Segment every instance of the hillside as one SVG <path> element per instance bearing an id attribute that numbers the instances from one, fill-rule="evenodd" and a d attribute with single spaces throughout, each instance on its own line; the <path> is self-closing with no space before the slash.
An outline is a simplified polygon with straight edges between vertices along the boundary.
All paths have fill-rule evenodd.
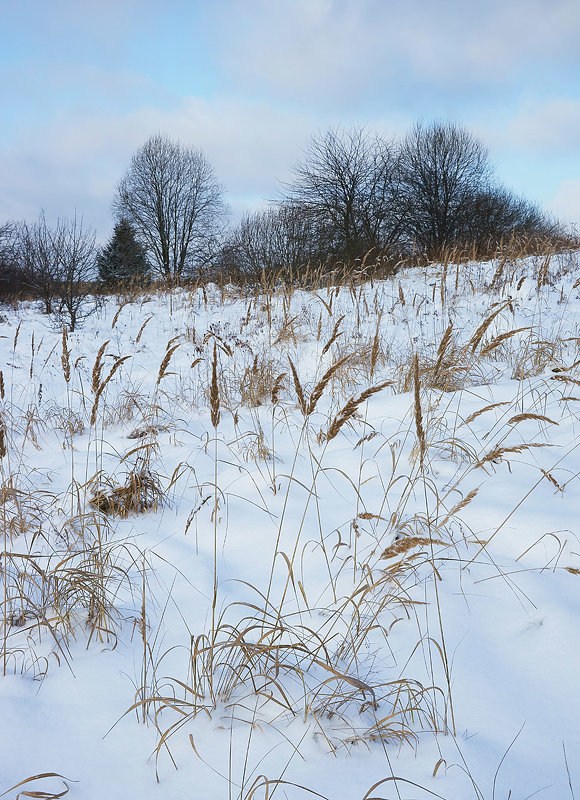
<path id="1" fill-rule="evenodd" d="M 109 798 L 345 798 L 565 798 L 580 790 L 580 698 L 574 684 L 580 670 L 578 634 L 580 571 L 580 255 L 564 254 L 408 269 L 387 280 L 265 292 L 218 285 L 106 299 L 74 334 L 53 329 L 34 303 L 0 309 L 2 580 L 0 682 L 0 796 L 15 798 L 19 790 L 89 800 Z"/>

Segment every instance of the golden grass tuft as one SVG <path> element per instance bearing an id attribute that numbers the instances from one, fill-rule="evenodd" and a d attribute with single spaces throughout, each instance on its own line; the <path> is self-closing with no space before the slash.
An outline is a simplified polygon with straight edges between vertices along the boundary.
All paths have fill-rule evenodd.
<path id="1" fill-rule="evenodd" d="M 128 474 L 125 485 L 98 491 L 91 498 L 89 502 L 91 506 L 100 512 L 108 515 L 126 517 L 133 513 L 143 513 L 151 510 L 156 511 L 163 501 L 163 493 L 156 479 L 148 469 L 143 468 L 137 471 L 132 471 Z"/>

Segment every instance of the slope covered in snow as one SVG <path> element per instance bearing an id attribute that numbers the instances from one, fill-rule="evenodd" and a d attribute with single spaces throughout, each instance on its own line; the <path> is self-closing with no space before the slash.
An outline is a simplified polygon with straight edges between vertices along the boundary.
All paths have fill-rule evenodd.
<path id="1" fill-rule="evenodd" d="M 580 669 L 577 629 L 580 570 L 579 514 L 580 302 L 577 254 L 403 270 L 391 280 L 322 286 L 317 290 L 242 291 L 229 286 L 106 299 L 78 332 L 62 335 L 33 304 L 0 310 L 1 391 L 2 649 L 0 664 L 0 792 L 37 791 L 87 800 L 105 797 L 303 798 L 487 798 L 568 797 L 580 783 L 580 700 L 574 683 Z"/>

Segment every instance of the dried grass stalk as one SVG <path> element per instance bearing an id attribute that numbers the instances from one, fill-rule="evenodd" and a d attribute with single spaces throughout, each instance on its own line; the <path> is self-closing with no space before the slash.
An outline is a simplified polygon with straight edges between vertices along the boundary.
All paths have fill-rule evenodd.
<path id="1" fill-rule="evenodd" d="M 49 773 L 43 773 L 31 776 L 21 781 L 9 789 L 2 793 L 1 797 L 29 783 L 45 779 L 61 778 L 66 788 L 62 791 L 56 793 L 44 790 L 35 791 L 31 790 L 18 793 L 17 798 L 25 797 L 38 798 L 43 798 L 43 800 L 56 800 L 65 796 L 69 792 L 69 788 L 67 781 L 71 782 L 69 778 L 65 778 L 62 774 L 51 772 Z"/>
<path id="2" fill-rule="evenodd" d="M 470 504 L 477 495 L 479 490 L 477 487 L 476 489 L 472 490 L 457 504 L 451 509 L 443 520 L 440 524 L 443 526 L 451 519 L 469 504 Z"/>
<path id="3" fill-rule="evenodd" d="M 435 378 L 438 375 L 442 365 L 445 354 L 451 341 L 453 326 L 453 321 L 451 321 L 445 331 L 442 338 L 437 351 L 437 357 L 434 372 Z"/>
<path id="4" fill-rule="evenodd" d="M 496 317 L 511 304 L 511 299 L 502 304 L 494 311 L 486 317 L 477 329 L 469 342 L 466 347 L 474 353 L 487 329 Z"/>
<path id="5" fill-rule="evenodd" d="M 322 351 L 322 355 L 323 357 L 332 345 L 343 333 L 339 332 L 340 325 L 345 315 L 342 315 L 337 321 L 334 326 L 331 336 L 325 345 Z"/>
<path id="6" fill-rule="evenodd" d="M 279 396 L 281 391 L 283 387 L 283 383 L 287 373 L 281 373 L 276 379 L 271 392 L 271 403 L 275 406 L 279 401 Z"/>
<path id="7" fill-rule="evenodd" d="M 136 345 L 140 340 L 145 328 L 150 321 L 153 317 L 153 315 L 151 315 L 144 321 L 140 328 L 135 341 Z"/>
<path id="8" fill-rule="evenodd" d="M 356 398 L 351 398 L 334 418 L 331 423 L 326 434 L 326 440 L 330 441 L 336 436 L 342 427 L 348 420 L 352 418 L 360 405 L 372 396 L 388 386 L 393 385 L 393 381 L 388 381 L 369 388 L 363 392 Z"/>
<path id="9" fill-rule="evenodd" d="M 166 353 L 162 362 L 161 363 L 156 383 L 156 386 L 158 386 L 160 382 L 165 375 L 170 361 L 172 356 L 176 350 L 180 347 L 180 343 L 170 346 L 174 339 L 168 343 L 168 347 Z"/>
<path id="10" fill-rule="evenodd" d="M 524 331 L 533 329 L 529 326 L 516 329 L 502 334 L 498 336 L 493 339 L 486 345 L 482 349 L 480 353 L 481 356 L 485 356 L 504 342 L 515 335 Z"/>
<path id="11" fill-rule="evenodd" d="M 504 401 L 502 402 L 494 403 L 486 406 L 474 412 L 465 419 L 463 424 L 467 425 L 474 421 L 478 417 L 488 411 L 501 406 L 509 405 L 509 401 Z"/>
<path id="12" fill-rule="evenodd" d="M 580 386 L 580 381 L 572 378 L 570 376 L 560 375 L 554 375 L 549 379 L 552 380 L 557 381 L 569 384 L 572 384 Z"/>
<path id="13" fill-rule="evenodd" d="M 553 475 L 549 472 L 543 469 L 540 470 L 546 479 L 559 491 L 563 493 L 565 489 L 565 485 L 560 485 Z"/>
<path id="14" fill-rule="evenodd" d="M 419 358 L 415 353 L 413 360 L 414 403 L 414 414 L 416 429 L 419 445 L 419 458 L 420 468 L 423 469 L 425 455 L 427 447 L 425 433 L 423 423 L 420 394 Z"/>
<path id="15" fill-rule="evenodd" d="M 104 390 L 122 364 L 132 356 L 128 355 L 123 357 L 119 357 L 116 361 L 106 379 L 100 384 L 96 393 L 95 394 L 95 399 L 91 413 L 90 424 L 91 426 L 95 424 L 97 411 L 100 398 Z"/>
<path id="16" fill-rule="evenodd" d="M 128 304 L 129 300 L 125 300 L 118 308 L 115 314 L 112 322 L 111 329 L 114 329 L 117 322 L 120 314 L 124 307 Z"/>
<path id="17" fill-rule="evenodd" d="M 102 368 L 103 364 L 102 359 L 106 348 L 110 340 L 106 340 L 100 347 L 96 357 L 92 372 L 92 389 L 94 394 L 97 393 L 100 385 Z"/>
<path id="18" fill-rule="evenodd" d="M 512 424 L 513 425 L 526 420 L 533 420 L 545 422 L 549 423 L 553 425 L 559 425 L 559 423 L 545 416 L 532 413 L 523 413 L 512 417 L 508 420 L 508 424 Z"/>
<path id="19" fill-rule="evenodd" d="M 424 547 L 433 545 L 444 546 L 451 546 L 441 540 L 415 536 L 406 536 L 397 540 L 382 552 L 381 558 L 387 559 L 404 554 L 418 546 Z"/>
<path id="20" fill-rule="evenodd" d="M 377 318 L 375 333 L 371 350 L 370 363 L 370 375 L 372 380 L 374 376 L 380 351 L 380 325 L 383 311 L 381 310 Z"/>
<path id="21" fill-rule="evenodd" d="M 212 374 L 210 390 L 210 401 L 211 423 L 215 430 L 218 427 L 220 419 L 220 406 L 219 391 L 217 369 L 218 358 L 217 357 L 217 345 L 214 340 L 214 348 L 212 364 Z"/>
<path id="22" fill-rule="evenodd" d="M 64 377 L 67 384 L 70 382 L 70 351 L 68 347 L 68 334 L 66 326 L 63 326 L 62 333 L 62 346 L 61 361 Z"/>
<path id="23" fill-rule="evenodd" d="M 294 385 L 299 407 L 303 414 L 306 416 L 307 412 L 307 405 L 302 386 L 299 379 L 296 369 L 291 359 L 288 357 L 289 362 L 293 378 Z"/>
<path id="24" fill-rule="evenodd" d="M 487 454 L 475 464 L 475 468 L 480 467 L 487 463 L 501 460 L 505 455 L 512 454 L 519 454 L 533 448 L 552 446 L 546 443 L 530 443 L 515 446 L 502 448 L 500 447 L 495 448 Z"/>
<path id="25" fill-rule="evenodd" d="M 5 398 L 5 387 L 4 378 L 2 370 L 0 370 L 0 399 L 4 400 Z"/>
<path id="26" fill-rule="evenodd" d="M 312 414 L 324 390 L 332 377 L 337 371 L 342 366 L 351 358 L 352 354 L 349 354 L 344 357 L 332 365 L 318 382 L 315 386 L 311 394 L 308 406 L 306 412 L 307 415 Z"/>
<path id="27" fill-rule="evenodd" d="M 4 421 L 0 417 L 0 458 L 4 458 L 7 453 L 6 438 L 6 430 Z"/>
<path id="28" fill-rule="evenodd" d="M 503 256 L 499 262 L 498 266 L 490 284 L 490 290 L 492 290 L 498 286 L 504 271 L 508 258 L 507 256 Z"/>
<path id="29" fill-rule="evenodd" d="M 538 272 L 537 281 L 537 291 L 539 292 L 542 286 L 548 283 L 548 271 L 552 256 L 549 252 L 544 259 L 542 263 Z"/>

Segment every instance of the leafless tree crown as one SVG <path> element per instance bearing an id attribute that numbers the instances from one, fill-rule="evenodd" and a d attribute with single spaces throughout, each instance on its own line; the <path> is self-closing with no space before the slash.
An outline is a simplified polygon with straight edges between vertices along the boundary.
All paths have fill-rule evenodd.
<path id="1" fill-rule="evenodd" d="M 213 169 L 201 151 L 186 147 L 162 134 L 155 134 L 133 156 L 129 169 L 119 184 L 113 207 L 119 218 L 124 217 L 131 222 L 151 256 L 159 273 L 164 277 L 177 278 L 205 260 L 224 208 L 222 199 L 223 191 L 216 179 Z"/>
<path id="2" fill-rule="evenodd" d="M 82 218 L 58 219 L 54 227 L 48 224 L 43 211 L 38 220 L 32 223 L 24 222 L 19 226 L 17 248 L 17 256 L 21 279 L 25 288 L 40 297 L 44 305 L 45 313 L 54 315 L 58 325 L 66 324 L 71 331 L 95 308 L 89 302 L 90 284 L 95 275 L 95 232 L 84 224 Z"/>
<path id="3" fill-rule="evenodd" d="M 409 237 L 429 255 L 433 255 L 462 238 L 466 219 L 466 210 L 472 198 L 485 192 L 490 185 L 491 173 L 487 151 L 483 144 L 463 127 L 450 123 L 435 122 L 427 125 L 417 124 L 405 138 L 401 150 L 401 167 L 404 205 Z"/>
<path id="4" fill-rule="evenodd" d="M 398 238 L 402 222 L 398 200 L 400 179 L 397 153 L 394 146 L 379 136 L 369 134 L 365 129 L 356 127 L 348 130 L 332 129 L 310 140 L 303 159 L 295 169 L 292 183 L 286 187 L 288 198 L 297 203 L 306 211 L 324 234 L 327 255 L 339 255 L 347 260 L 362 257 L 369 250 L 387 246 Z"/>

